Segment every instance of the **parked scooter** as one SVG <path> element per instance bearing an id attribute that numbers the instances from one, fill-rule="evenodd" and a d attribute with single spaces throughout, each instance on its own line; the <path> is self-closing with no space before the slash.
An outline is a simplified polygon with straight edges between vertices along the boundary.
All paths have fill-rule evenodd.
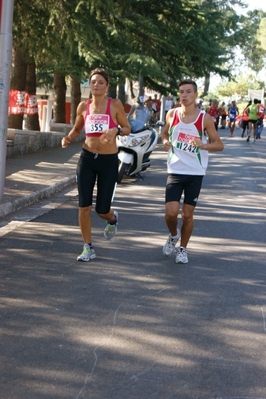
<path id="1" fill-rule="evenodd" d="M 150 156 L 152 152 L 155 148 L 157 144 L 158 140 L 158 135 L 157 130 L 152 126 L 163 126 L 164 122 L 159 121 L 154 125 L 144 124 L 141 128 L 134 132 L 132 132 L 127 136 L 117 136 L 117 144 L 119 152 L 118 154 L 119 162 L 118 179 L 118 183 L 121 183 L 123 176 L 139 176 L 143 180 L 141 173 L 147 169 L 151 164 Z"/>

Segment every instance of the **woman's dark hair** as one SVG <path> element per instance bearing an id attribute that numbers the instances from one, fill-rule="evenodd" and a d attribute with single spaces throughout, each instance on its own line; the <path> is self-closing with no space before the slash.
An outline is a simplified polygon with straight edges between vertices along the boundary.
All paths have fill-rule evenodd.
<path id="1" fill-rule="evenodd" d="M 102 68 L 97 68 L 95 69 L 90 72 L 89 78 L 91 81 L 92 76 L 97 75 L 95 74 L 99 74 L 103 76 L 107 83 L 108 85 L 109 83 L 109 75 L 107 71 Z"/>

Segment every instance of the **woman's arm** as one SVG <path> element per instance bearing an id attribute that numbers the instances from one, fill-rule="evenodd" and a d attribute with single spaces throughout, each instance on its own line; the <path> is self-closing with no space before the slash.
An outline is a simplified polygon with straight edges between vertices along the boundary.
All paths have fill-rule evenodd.
<path id="1" fill-rule="evenodd" d="M 67 136 L 63 137 L 62 142 L 61 140 L 62 148 L 66 148 L 70 143 L 78 137 L 82 130 L 84 126 L 84 121 L 83 112 L 84 112 L 86 108 L 86 104 L 84 101 L 80 103 L 77 108 L 77 113 L 75 123 L 73 127 Z"/>
<path id="2" fill-rule="evenodd" d="M 115 122 L 119 125 L 120 129 L 116 127 L 111 128 L 106 130 L 100 137 L 100 141 L 104 144 L 108 142 L 113 142 L 115 138 L 118 134 L 124 136 L 129 134 L 131 130 L 129 123 L 126 116 L 124 108 L 122 102 L 118 99 L 113 99 L 111 103 L 111 112 L 114 122 Z"/>
<path id="3" fill-rule="evenodd" d="M 122 102 L 119 100 L 115 100 L 116 102 L 116 106 L 117 112 L 116 114 L 117 118 L 117 122 L 120 127 L 121 127 L 122 131 L 120 134 L 124 136 L 129 134 L 131 130 L 131 128 L 126 115 Z"/>

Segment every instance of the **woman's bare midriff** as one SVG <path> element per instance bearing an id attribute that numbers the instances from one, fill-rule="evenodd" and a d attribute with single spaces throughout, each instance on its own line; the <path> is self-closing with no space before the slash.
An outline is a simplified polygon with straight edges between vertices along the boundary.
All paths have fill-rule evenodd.
<path id="1" fill-rule="evenodd" d="M 83 142 L 83 147 L 84 149 L 93 153 L 104 154 L 116 154 L 118 151 L 115 138 L 114 138 L 112 142 L 104 143 L 101 142 L 99 137 L 86 137 L 84 144 Z"/>

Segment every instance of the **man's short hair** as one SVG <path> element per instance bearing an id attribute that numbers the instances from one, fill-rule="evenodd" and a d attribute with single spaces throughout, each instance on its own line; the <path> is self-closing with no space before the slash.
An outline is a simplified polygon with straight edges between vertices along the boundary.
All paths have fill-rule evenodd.
<path id="1" fill-rule="evenodd" d="M 189 84 L 193 86 L 194 88 L 194 90 L 197 94 L 197 85 L 195 81 L 191 79 L 183 79 L 183 80 L 179 82 L 178 87 L 179 88 L 184 85 Z"/>

